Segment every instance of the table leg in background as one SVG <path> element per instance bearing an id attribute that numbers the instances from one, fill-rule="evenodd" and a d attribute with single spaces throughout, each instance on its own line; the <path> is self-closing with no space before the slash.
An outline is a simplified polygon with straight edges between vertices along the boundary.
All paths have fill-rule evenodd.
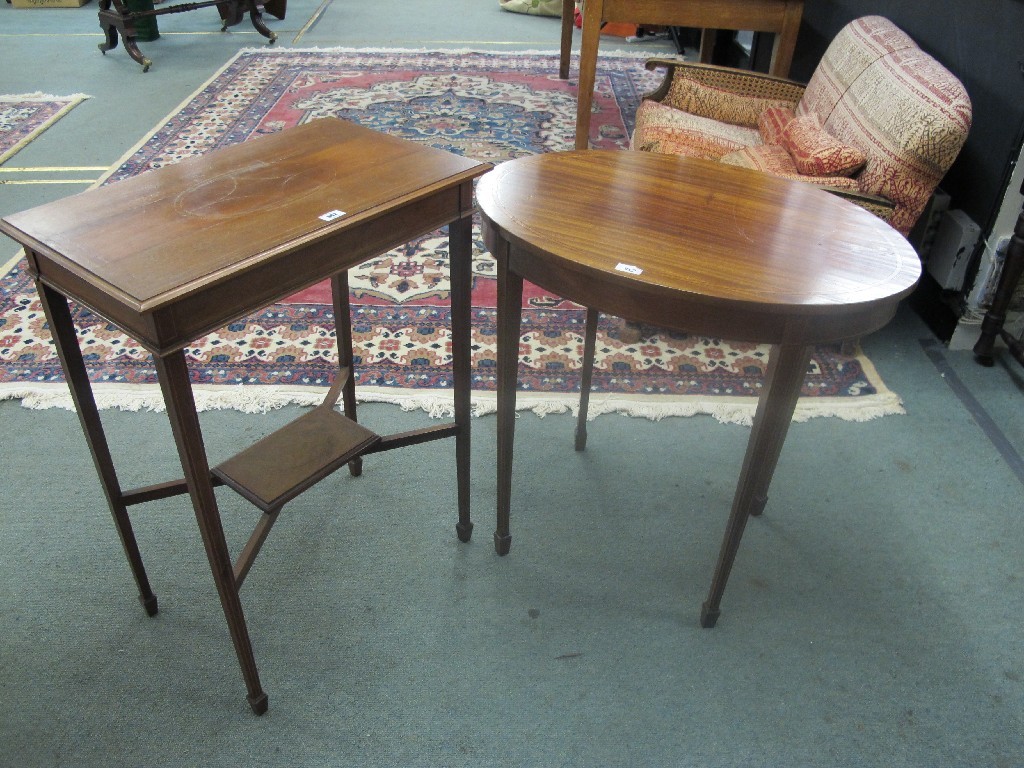
<path id="1" fill-rule="evenodd" d="M 575 145 L 575 149 L 587 149 L 589 145 L 589 130 L 594 89 L 596 80 L 596 68 L 603 8 L 603 0 L 591 0 L 584 6 L 582 38 L 579 62 L 578 97 Z"/>
<path id="2" fill-rule="evenodd" d="M 772 54 L 769 69 L 769 74 L 788 79 L 794 54 L 795 46 L 799 32 L 802 15 L 803 3 L 792 0 L 786 4 L 785 15 L 781 30 L 774 35 Z"/>
<path id="3" fill-rule="evenodd" d="M 575 0 L 562 0 L 561 16 L 560 61 L 559 78 L 568 80 L 570 68 L 571 45 L 573 35 Z"/>

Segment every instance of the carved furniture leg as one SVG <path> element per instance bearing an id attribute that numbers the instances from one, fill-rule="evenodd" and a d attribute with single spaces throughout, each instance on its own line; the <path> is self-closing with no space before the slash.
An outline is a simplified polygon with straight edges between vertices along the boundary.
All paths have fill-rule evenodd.
<path id="1" fill-rule="evenodd" d="M 720 604 L 748 517 L 761 514 L 767 501 L 767 493 L 805 378 L 812 348 L 801 346 L 774 346 L 771 351 L 764 388 L 760 396 L 734 500 L 708 597 L 702 607 L 700 622 L 703 627 L 712 628 L 720 615 Z"/>
<path id="2" fill-rule="evenodd" d="M 272 45 L 277 39 L 276 33 L 269 29 L 263 19 L 258 7 L 257 0 L 246 0 L 252 25 L 261 35 L 268 39 L 268 44 Z"/>
<path id="3" fill-rule="evenodd" d="M 136 40 L 134 35 L 123 35 L 123 40 L 124 48 L 131 58 L 140 64 L 143 72 L 148 72 L 152 64 L 152 60 L 148 59 L 140 50 L 137 45 Z"/>
<path id="4" fill-rule="evenodd" d="M 256 715 L 267 712 L 268 698 L 261 686 L 232 563 L 221 522 L 191 386 L 184 352 L 179 350 L 164 357 L 154 356 L 158 377 L 185 478 L 206 552 L 248 693 L 249 704 Z"/>
<path id="5" fill-rule="evenodd" d="M 139 591 L 139 599 L 149 616 L 154 616 L 158 611 L 157 599 L 150 586 L 130 520 L 88 377 L 67 299 L 62 295 L 37 281 L 36 286 L 61 364 L 68 382 L 73 401 L 122 544 Z"/>
<path id="6" fill-rule="evenodd" d="M 106 42 L 98 46 L 103 53 L 115 47 L 119 32 L 126 51 L 130 57 L 142 66 L 143 72 L 147 72 L 152 65 L 152 61 L 143 55 L 139 49 L 136 40 L 136 30 L 128 8 L 119 0 L 101 0 L 98 13 L 100 26 L 106 37 Z"/>
<path id="7" fill-rule="evenodd" d="M 115 20 L 114 12 L 110 12 L 111 0 L 99 0 L 99 23 L 105 37 L 105 42 L 98 45 L 102 53 L 116 48 L 118 40 L 118 25 Z"/>
<path id="8" fill-rule="evenodd" d="M 497 441 L 497 528 L 494 535 L 495 549 L 499 555 L 507 555 L 511 544 L 510 526 L 509 528 L 515 419 L 523 281 L 522 277 L 509 270 L 509 244 L 498 240 L 497 267 L 498 296 L 497 301 L 497 377 Z"/>

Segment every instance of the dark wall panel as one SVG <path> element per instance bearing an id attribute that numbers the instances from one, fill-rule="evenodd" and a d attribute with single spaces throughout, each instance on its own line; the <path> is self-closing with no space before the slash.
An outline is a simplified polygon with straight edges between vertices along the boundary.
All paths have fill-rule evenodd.
<path id="1" fill-rule="evenodd" d="M 940 2 L 921 0 L 805 0 L 804 15 L 791 77 L 806 82 L 831 39 L 846 22 L 863 15 L 884 15 L 906 31 L 924 50 L 936 58 L 963 82 L 972 100 L 974 120 L 966 146 L 942 186 L 952 196 L 954 206 L 965 210 L 986 232 L 1000 203 L 1007 178 L 1009 162 L 1018 156 L 1024 122 L 1024 0 L 944 0 Z"/>

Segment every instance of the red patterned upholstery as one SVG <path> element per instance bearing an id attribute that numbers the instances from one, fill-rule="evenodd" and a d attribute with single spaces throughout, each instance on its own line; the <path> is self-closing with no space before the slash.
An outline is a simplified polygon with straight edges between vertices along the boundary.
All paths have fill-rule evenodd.
<path id="1" fill-rule="evenodd" d="M 739 126 L 679 110 L 654 101 L 644 101 L 638 110 L 634 135 L 634 148 L 666 154 L 677 154 L 716 160 L 729 153 L 760 141 L 757 128 Z M 640 144 L 636 144 L 637 136 L 649 137 Z"/>
<path id="2" fill-rule="evenodd" d="M 903 31 L 881 16 L 865 16 L 846 25 L 831 43 L 806 87 L 755 73 L 745 73 L 751 82 L 735 89 L 742 97 L 737 104 L 714 115 L 710 108 L 727 100 L 727 95 L 703 89 L 686 104 L 699 102 L 702 115 L 697 123 L 689 112 L 674 110 L 688 117 L 676 119 L 661 112 L 672 108 L 656 103 L 670 93 L 694 93 L 692 86 L 676 80 L 711 82 L 718 90 L 735 85 L 744 73 L 705 65 L 656 63 L 668 66 L 667 82 L 639 108 L 632 145 L 634 149 L 709 157 L 828 187 L 849 187 L 846 181 L 829 178 L 845 162 L 863 165 L 853 176 L 860 193 L 874 197 L 864 205 L 870 210 L 888 212 L 887 219 L 902 233 L 908 234 L 934 190 L 962 148 L 972 121 L 970 98 L 957 78 L 921 49 Z M 820 125 L 825 134 L 814 144 L 805 143 L 811 134 L 796 136 L 808 123 Z M 744 152 L 765 145 L 786 148 L 798 172 L 794 175 L 776 149 Z M 785 84 L 796 89 L 790 102 L 777 98 Z M 734 133 L 737 114 L 747 119 L 745 134 Z M 759 98 L 766 105 L 752 123 L 748 119 Z M 789 109 L 802 120 L 793 126 Z"/>
<path id="3" fill-rule="evenodd" d="M 788 107 L 769 107 L 763 111 L 758 120 L 759 135 L 764 144 L 781 146 L 782 142 L 783 132 L 795 116 L 794 110 Z"/>
<path id="4" fill-rule="evenodd" d="M 797 117 L 790 121 L 782 131 L 781 144 L 792 158 L 799 173 L 814 176 L 852 176 L 864 166 L 866 159 L 865 154 L 855 147 L 845 144 L 826 131 L 822 126 L 816 115 L 811 114 Z"/>
<path id="5" fill-rule="evenodd" d="M 885 56 L 903 49 L 918 49 L 916 43 L 901 30 L 886 19 L 878 16 L 868 16 L 853 21 L 844 27 L 832 41 L 811 77 L 797 110 L 798 114 L 815 113 L 824 121 L 847 92 L 852 84 L 870 67 Z"/>
<path id="6" fill-rule="evenodd" d="M 796 180 L 801 180 L 825 187 L 853 192 L 860 191 L 857 180 L 841 176 L 809 175 L 800 171 L 790 153 L 782 145 L 763 144 L 738 150 L 722 157 L 721 162 Z"/>

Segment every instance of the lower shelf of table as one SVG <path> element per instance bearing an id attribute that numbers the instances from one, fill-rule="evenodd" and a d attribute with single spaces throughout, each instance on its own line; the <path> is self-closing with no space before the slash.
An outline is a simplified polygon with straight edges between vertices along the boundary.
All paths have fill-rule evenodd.
<path id="1" fill-rule="evenodd" d="M 381 436 L 352 420 L 330 407 L 316 408 L 212 469 L 213 474 L 265 512 L 273 512 L 325 477 L 354 459 L 381 440 Z"/>

